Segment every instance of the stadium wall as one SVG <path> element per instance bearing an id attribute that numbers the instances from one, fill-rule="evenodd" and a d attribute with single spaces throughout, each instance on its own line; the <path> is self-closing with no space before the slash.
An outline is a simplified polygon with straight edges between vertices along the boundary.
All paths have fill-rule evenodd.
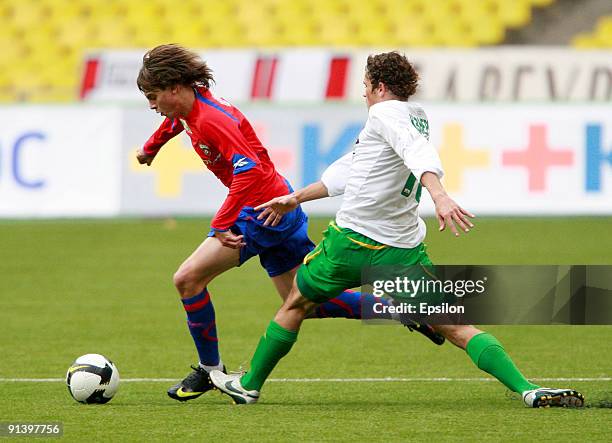
<path id="1" fill-rule="evenodd" d="M 160 153 L 151 167 L 138 165 L 133 155 L 160 123 L 159 117 L 144 108 L 92 105 L 69 106 L 20 106 L 0 108 L 0 218 L 128 216 L 213 215 L 227 192 L 204 167 L 184 134 L 171 141 Z M 466 207 L 480 215 L 533 215 L 612 214 L 612 122 L 607 105 L 476 105 L 430 104 L 425 107 L 429 115 L 431 139 L 439 151 L 446 171 L 445 186 Z M 337 104 L 300 106 L 262 105 L 251 104 L 240 107 L 252 122 L 278 168 L 297 187 L 315 181 L 328 165 L 352 147 L 367 117 L 365 105 Z M 308 212 L 315 214 L 332 214 L 340 204 L 337 198 L 307 204 Z M 423 213 L 432 213 L 431 203 L 424 192 Z"/>

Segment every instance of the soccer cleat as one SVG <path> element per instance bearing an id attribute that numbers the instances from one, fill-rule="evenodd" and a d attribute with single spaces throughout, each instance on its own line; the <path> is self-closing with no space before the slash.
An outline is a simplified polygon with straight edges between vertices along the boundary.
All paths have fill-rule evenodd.
<path id="1" fill-rule="evenodd" d="M 208 391 L 214 389 L 214 387 L 211 382 L 207 371 L 201 367 L 192 365 L 193 372 L 191 373 L 179 383 L 168 389 L 167 393 L 169 397 L 179 401 L 186 401 L 197 398 Z M 226 370 L 224 366 L 223 371 Z"/>
<path id="2" fill-rule="evenodd" d="M 426 323 L 419 323 L 406 316 L 401 316 L 400 319 L 401 323 L 408 328 L 411 332 L 416 331 L 422 334 L 428 338 L 437 345 L 442 345 L 445 341 L 445 337 L 439 333 L 434 330 L 433 327 Z"/>
<path id="3" fill-rule="evenodd" d="M 217 370 L 210 371 L 210 380 L 215 387 L 232 398 L 235 404 L 248 404 L 257 402 L 259 398 L 259 391 L 255 390 L 247 390 L 242 387 L 240 383 L 240 379 L 243 373 L 233 373 L 229 375 Z"/>
<path id="4" fill-rule="evenodd" d="M 534 390 L 525 391 L 522 396 L 524 402 L 527 407 L 539 408 L 556 407 L 582 407 L 584 403 L 584 396 L 577 391 L 570 389 L 561 389 L 539 388 Z"/>

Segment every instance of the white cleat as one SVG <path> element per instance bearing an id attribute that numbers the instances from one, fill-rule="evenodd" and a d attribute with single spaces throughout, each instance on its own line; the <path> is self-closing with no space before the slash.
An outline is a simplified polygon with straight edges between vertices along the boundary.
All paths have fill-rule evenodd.
<path id="1" fill-rule="evenodd" d="M 209 373 L 210 380 L 215 387 L 232 398 L 235 404 L 248 404 L 258 402 L 260 392 L 256 390 L 245 390 L 240 383 L 241 373 L 236 373 L 226 374 L 218 370 L 214 370 Z"/>
<path id="2" fill-rule="evenodd" d="M 561 389 L 539 388 L 537 389 L 523 392 L 522 397 L 524 402 L 527 407 L 539 408 L 556 407 L 582 407 L 584 403 L 584 396 L 577 391 L 570 389 Z"/>

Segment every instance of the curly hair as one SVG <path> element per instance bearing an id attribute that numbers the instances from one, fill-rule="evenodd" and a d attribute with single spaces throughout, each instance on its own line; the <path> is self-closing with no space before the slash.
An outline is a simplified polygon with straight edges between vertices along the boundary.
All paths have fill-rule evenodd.
<path id="1" fill-rule="evenodd" d="M 415 94 L 418 84 L 419 77 L 415 69 L 405 56 L 395 51 L 368 56 L 366 67 L 366 74 L 371 82 L 373 91 L 382 82 L 392 93 L 402 100 L 406 100 L 410 97 Z"/>
<path id="2" fill-rule="evenodd" d="M 162 90 L 177 85 L 194 86 L 198 85 L 209 88 L 214 81 L 212 71 L 207 65 L 196 53 L 176 44 L 164 44 L 156 47 L 148 51 L 143 57 L 142 66 L 138 74 L 137 83 L 140 90 L 145 93 L 155 90 Z"/>

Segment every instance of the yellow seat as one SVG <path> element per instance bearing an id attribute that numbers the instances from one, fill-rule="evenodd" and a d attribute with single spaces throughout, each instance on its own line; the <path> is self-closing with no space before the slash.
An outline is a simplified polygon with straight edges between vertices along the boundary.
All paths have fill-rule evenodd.
<path id="1" fill-rule="evenodd" d="M 315 37 L 319 45 L 336 47 L 343 46 L 354 46 L 358 28 L 354 23 L 346 21 L 339 21 L 337 16 L 330 16 L 326 17 L 320 17 L 317 23 L 318 31 Z"/>
<path id="2" fill-rule="evenodd" d="M 31 100 L 33 94 L 42 90 L 41 79 L 39 73 L 39 67 L 33 63 L 22 63 L 14 68 L 11 72 L 14 77 L 13 86 L 21 101 L 27 101 Z"/>
<path id="3" fill-rule="evenodd" d="M 120 48 L 133 46 L 136 30 L 129 25 L 119 24 L 111 19 L 107 19 L 105 20 L 97 20 L 93 25 L 89 42 L 89 46 L 93 48 Z"/>
<path id="4" fill-rule="evenodd" d="M 11 87 L 13 79 L 11 73 L 4 69 L 0 69 L 0 90 L 5 89 L 7 89 Z"/>
<path id="5" fill-rule="evenodd" d="M 298 0 L 293 2 L 286 2 L 278 5 L 275 12 L 275 19 L 278 26 L 283 31 L 282 40 L 288 45 L 316 45 L 319 41 L 319 35 L 320 26 L 312 13 L 311 5 L 306 2 Z"/>
<path id="6" fill-rule="evenodd" d="M 399 20 L 393 21 L 391 25 L 395 31 L 394 40 L 396 42 L 396 46 L 431 46 L 431 41 L 428 39 L 432 29 L 430 24 L 421 19 L 412 21 L 406 20 L 401 21 Z"/>
<path id="7" fill-rule="evenodd" d="M 555 0 L 530 0 L 532 5 L 538 7 L 543 7 L 548 6 L 554 3 Z"/>
<path id="8" fill-rule="evenodd" d="M 380 46 L 383 41 L 386 45 L 390 45 L 388 39 L 393 29 L 392 26 L 386 18 L 382 18 L 371 23 L 368 23 L 360 20 L 354 22 L 356 25 L 356 33 L 354 37 L 354 45 L 363 46 Z"/>
<path id="9" fill-rule="evenodd" d="M 45 18 L 49 13 L 47 6 L 39 2 L 32 0 L 21 0 L 12 2 L 9 4 L 7 10 L 9 11 L 8 16 L 13 24 L 31 29 L 42 23 Z"/>
<path id="10" fill-rule="evenodd" d="M 599 19 L 596 26 L 594 33 L 598 40 L 605 42 L 612 42 L 612 17 L 605 16 Z"/>
<path id="11" fill-rule="evenodd" d="M 498 14 L 501 22 L 510 27 L 518 27 L 526 25 L 531 19 L 531 7 L 530 0 L 514 0 L 510 1 L 502 0 L 496 0 Z"/>
<path id="12" fill-rule="evenodd" d="M 572 45 L 581 48 L 608 48 L 612 47 L 612 16 L 604 16 L 599 19 L 595 27 L 591 32 L 587 32 L 576 35 L 572 40 Z"/>
<path id="13" fill-rule="evenodd" d="M 579 34 L 573 38 L 571 44 L 571 45 L 580 49 L 593 49 L 602 47 L 606 46 L 595 37 L 590 34 Z M 612 46 L 611 44 L 607 46 Z"/>
<path id="14" fill-rule="evenodd" d="M 320 41 L 318 37 L 318 28 L 314 25 L 307 25 L 294 26 L 288 29 L 287 30 L 284 35 L 284 40 L 287 46 L 318 46 Z"/>
<path id="15" fill-rule="evenodd" d="M 505 36 L 505 29 L 506 29 L 499 16 L 493 15 L 486 15 L 486 10 L 482 10 L 475 14 L 465 17 L 468 32 L 472 37 L 476 43 L 483 45 L 493 45 L 502 43 Z"/>
<path id="16" fill-rule="evenodd" d="M 204 38 L 202 47 L 212 47 L 216 48 L 223 47 L 231 47 L 248 46 L 243 27 L 235 21 L 231 22 L 228 22 L 227 26 L 220 27 L 218 26 L 211 27 L 211 32 Z"/>
<path id="17" fill-rule="evenodd" d="M 469 23 L 459 19 L 455 20 L 451 20 L 441 23 L 436 23 L 433 35 L 436 46 L 445 46 L 468 47 L 475 46 L 479 40 L 477 36 L 473 32 L 473 30 Z"/>

